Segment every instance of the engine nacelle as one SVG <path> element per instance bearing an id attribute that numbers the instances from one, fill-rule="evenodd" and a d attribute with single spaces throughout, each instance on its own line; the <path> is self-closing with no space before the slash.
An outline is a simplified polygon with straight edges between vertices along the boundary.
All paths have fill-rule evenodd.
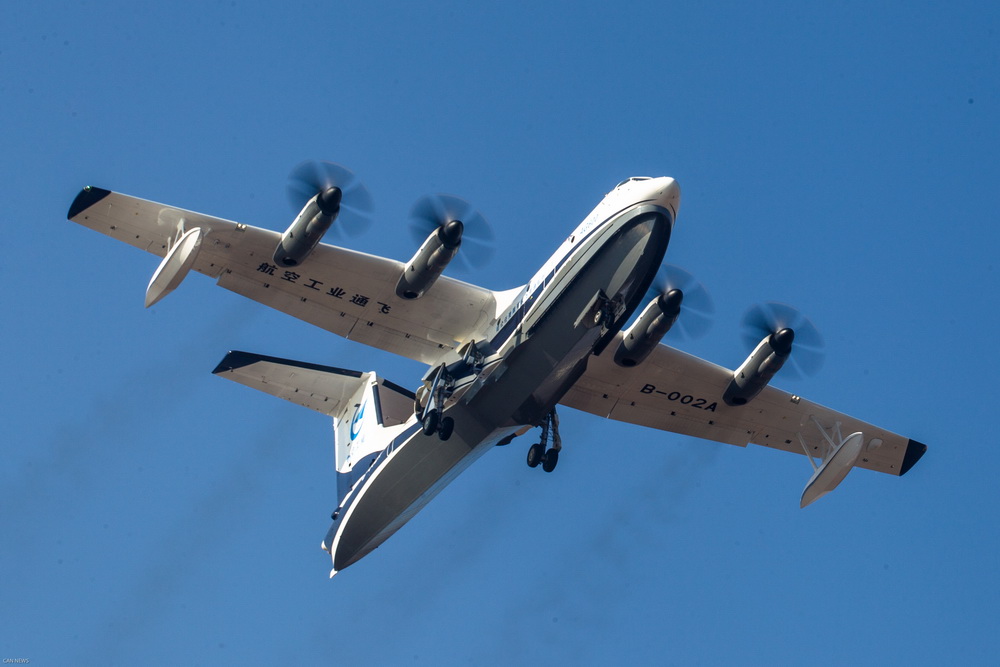
<path id="1" fill-rule="evenodd" d="M 632 367 L 641 363 L 658 344 L 663 337 L 670 329 L 679 315 L 683 294 L 680 289 L 673 289 L 651 301 L 643 311 L 639 318 L 623 333 L 622 340 L 614 356 L 615 363 L 623 367 Z"/>
<path id="2" fill-rule="evenodd" d="M 723 396 L 723 400 L 730 406 L 743 406 L 758 395 L 783 365 L 790 355 L 794 338 L 793 329 L 784 328 L 765 337 L 740 367 L 734 372 L 733 377 Z"/>
<path id="3" fill-rule="evenodd" d="M 285 267 L 293 267 L 301 264 L 316 247 L 339 213 L 342 191 L 337 187 L 330 187 L 309 200 L 287 230 L 283 234 L 273 254 L 275 264 Z"/>
<path id="4" fill-rule="evenodd" d="M 454 220 L 440 226 L 432 232 L 404 268 L 396 287 L 396 294 L 401 298 L 410 300 L 419 298 L 433 285 L 456 254 L 460 246 L 464 227 L 461 221 Z"/>

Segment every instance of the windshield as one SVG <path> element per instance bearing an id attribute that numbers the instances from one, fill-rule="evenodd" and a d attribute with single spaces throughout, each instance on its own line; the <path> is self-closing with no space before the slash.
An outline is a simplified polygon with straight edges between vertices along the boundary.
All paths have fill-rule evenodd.
<path id="1" fill-rule="evenodd" d="M 616 189 L 630 182 L 635 181 L 640 181 L 651 180 L 651 177 L 631 177 L 620 182 L 616 187 Z"/>

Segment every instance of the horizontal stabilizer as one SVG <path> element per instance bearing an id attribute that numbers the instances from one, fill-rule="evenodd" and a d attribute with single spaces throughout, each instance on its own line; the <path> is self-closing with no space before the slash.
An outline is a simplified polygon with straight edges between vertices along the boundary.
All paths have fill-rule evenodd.
<path id="1" fill-rule="evenodd" d="M 414 392 L 373 374 L 239 351 L 230 351 L 214 370 L 215 374 L 332 417 L 339 417 L 362 386 L 371 379 L 379 386 L 380 403 L 379 408 L 386 426 L 401 424 L 413 414 Z"/>
<path id="2" fill-rule="evenodd" d="M 352 397 L 363 382 L 361 372 L 231 350 L 212 372 L 226 378 L 329 416 L 336 416 Z"/>

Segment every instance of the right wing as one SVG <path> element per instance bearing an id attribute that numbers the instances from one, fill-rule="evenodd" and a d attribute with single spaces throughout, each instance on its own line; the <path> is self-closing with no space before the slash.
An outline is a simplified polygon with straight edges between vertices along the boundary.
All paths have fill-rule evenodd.
<path id="1" fill-rule="evenodd" d="M 428 364 L 434 363 L 447 350 L 454 348 L 496 316 L 497 305 L 495 292 L 444 276 L 420 300 L 402 300 L 395 295 L 395 285 L 405 266 L 400 262 L 321 243 L 301 265 L 288 270 L 272 264 L 272 254 L 282 234 L 89 186 L 80 192 L 69 209 L 68 219 L 163 258 L 183 232 L 200 226 L 204 236 L 192 269 L 216 279 L 220 286 L 342 336 L 384 350 Z"/>
<path id="2" fill-rule="evenodd" d="M 823 439 L 816 424 L 829 431 L 838 423 L 843 437 L 860 430 L 867 445 L 855 466 L 900 476 L 908 471 L 927 450 L 923 444 L 770 386 L 765 387 L 759 395 L 743 406 L 729 406 L 721 399 L 731 379 L 732 371 L 661 343 L 640 365 L 626 369 L 615 364 L 611 352 L 590 358 L 585 372 L 559 402 L 564 405 L 612 419 L 739 446 L 752 443 L 805 455 L 800 434 L 810 449 L 809 455 L 823 457 Z M 613 351 L 621 339 L 620 333 L 607 349 Z"/>

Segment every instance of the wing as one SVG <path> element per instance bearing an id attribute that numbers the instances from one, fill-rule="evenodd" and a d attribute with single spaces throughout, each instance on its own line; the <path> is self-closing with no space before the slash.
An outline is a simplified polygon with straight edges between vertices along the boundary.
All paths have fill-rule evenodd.
<path id="1" fill-rule="evenodd" d="M 859 431 L 863 433 L 866 446 L 856 466 L 896 475 L 905 474 L 927 450 L 923 444 L 769 386 L 745 406 L 733 407 L 722 402 L 722 396 L 732 377 L 732 371 L 661 344 L 638 366 L 629 369 L 616 366 L 610 353 L 590 358 L 587 370 L 561 400 L 562 404 L 603 417 L 739 446 L 754 444 L 805 454 L 800 434 L 813 456 L 823 457 L 823 439 L 817 426 L 830 430 L 838 423 L 844 435 Z M 617 340 L 607 349 L 615 350 Z"/>
<path id="2" fill-rule="evenodd" d="M 496 316 L 496 299 L 493 291 L 442 276 L 428 293 L 418 300 L 405 301 L 395 296 L 395 285 L 404 267 L 403 263 L 320 243 L 303 264 L 289 271 L 272 263 L 272 255 L 280 237 L 279 233 L 88 186 L 76 197 L 68 212 L 68 219 L 163 258 L 185 231 L 200 227 L 204 233 L 192 269 L 216 279 L 220 286 L 342 336 L 428 364 L 434 363 L 443 352 L 458 345 Z"/>

